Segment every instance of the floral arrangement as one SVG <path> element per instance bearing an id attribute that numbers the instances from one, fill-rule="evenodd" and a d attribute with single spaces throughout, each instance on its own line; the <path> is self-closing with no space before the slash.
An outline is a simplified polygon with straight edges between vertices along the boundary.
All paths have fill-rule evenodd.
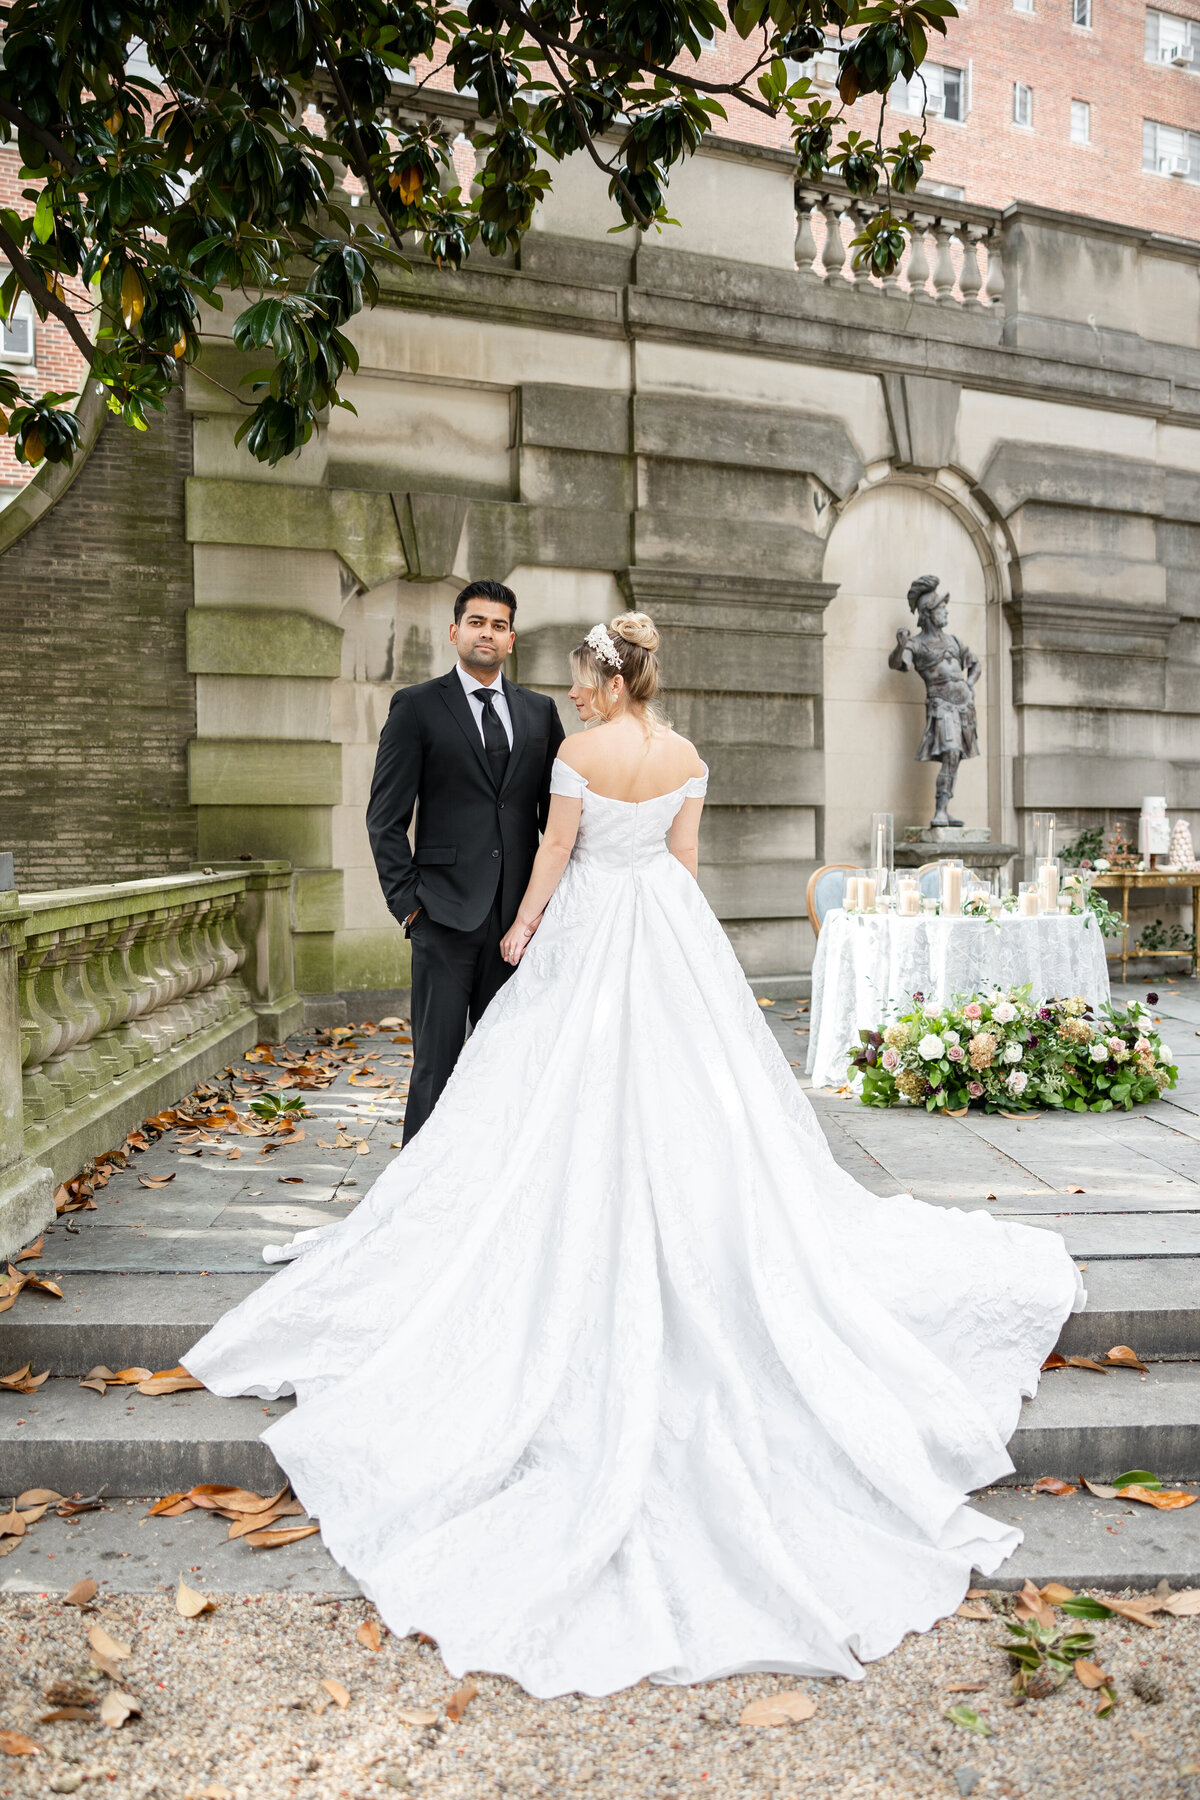
<path id="1" fill-rule="evenodd" d="M 880 1108 L 902 1103 L 959 1114 L 974 1105 L 987 1112 L 1022 1113 L 1047 1107 L 1098 1112 L 1135 1106 L 1176 1085 L 1178 1074 L 1169 1049 L 1152 1028 L 1147 1008 L 1135 1000 L 1123 1009 L 1107 1003 L 1096 1016 L 1082 997 L 1034 1002 L 1029 985 L 939 1005 L 914 992 L 912 1009 L 878 1031 L 860 1031 L 860 1044 L 850 1052 L 850 1072 L 862 1075 L 862 1103 Z"/>

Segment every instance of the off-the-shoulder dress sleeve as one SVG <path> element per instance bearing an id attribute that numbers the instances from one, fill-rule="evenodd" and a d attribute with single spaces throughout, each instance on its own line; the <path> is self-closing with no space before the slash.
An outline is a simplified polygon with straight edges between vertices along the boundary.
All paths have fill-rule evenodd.
<path id="1" fill-rule="evenodd" d="M 586 778 L 572 767 L 562 757 L 556 757 L 552 768 L 549 794 L 577 799 L 581 799 L 588 786 Z"/>
<path id="2" fill-rule="evenodd" d="M 687 798 L 704 798 L 706 794 L 709 775 L 708 765 L 704 765 L 704 775 L 691 778 L 686 785 L 685 793 Z"/>

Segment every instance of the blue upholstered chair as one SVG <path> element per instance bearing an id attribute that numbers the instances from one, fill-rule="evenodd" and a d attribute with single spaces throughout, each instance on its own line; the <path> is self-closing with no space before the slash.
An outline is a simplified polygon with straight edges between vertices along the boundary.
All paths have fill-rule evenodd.
<path id="1" fill-rule="evenodd" d="M 940 897 L 940 864 L 935 861 L 920 866 L 916 871 L 919 890 L 922 897 Z"/>
<path id="2" fill-rule="evenodd" d="M 815 933 L 819 934 L 825 916 L 828 910 L 841 906 L 846 876 L 854 872 L 856 864 L 828 864 L 816 869 L 807 883 L 806 900 L 807 912 Z"/>

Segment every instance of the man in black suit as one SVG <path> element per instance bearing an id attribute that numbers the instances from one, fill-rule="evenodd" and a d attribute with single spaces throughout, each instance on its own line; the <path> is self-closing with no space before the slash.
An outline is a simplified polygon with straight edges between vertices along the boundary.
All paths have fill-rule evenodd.
<path id="1" fill-rule="evenodd" d="M 457 597 L 449 635 L 459 661 L 449 674 L 396 692 L 382 731 L 366 818 L 375 863 L 390 912 L 404 926 L 412 947 L 412 1026 L 414 1061 L 403 1134 L 405 1144 L 419 1130 L 442 1092 L 464 1043 L 468 1017 L 473 1025 L 514 968 L 502 960 L 499 946 L 524 894 L 548 811 L 551 768 L 564 733 L 554 702 L 504 679 L 501 670 L 514 645 L 515 595 L 501 583 L 487 580 L 470 583 Z M 415 803 L 417 810 L 415 850 L 407 837 Z"/>

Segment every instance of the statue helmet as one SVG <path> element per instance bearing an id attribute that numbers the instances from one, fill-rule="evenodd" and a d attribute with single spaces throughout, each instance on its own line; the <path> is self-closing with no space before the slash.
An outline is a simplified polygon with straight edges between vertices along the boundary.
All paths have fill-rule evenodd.
<path id="1" fill-rule="evenodd" d="M 936 575 L 924 575 L 917 578 L 911 583 L 907 592 L 907 600 L 910 610 L 914 613 L 919 613 L 922 602 L 937 591 L 940 578 Z"/>

